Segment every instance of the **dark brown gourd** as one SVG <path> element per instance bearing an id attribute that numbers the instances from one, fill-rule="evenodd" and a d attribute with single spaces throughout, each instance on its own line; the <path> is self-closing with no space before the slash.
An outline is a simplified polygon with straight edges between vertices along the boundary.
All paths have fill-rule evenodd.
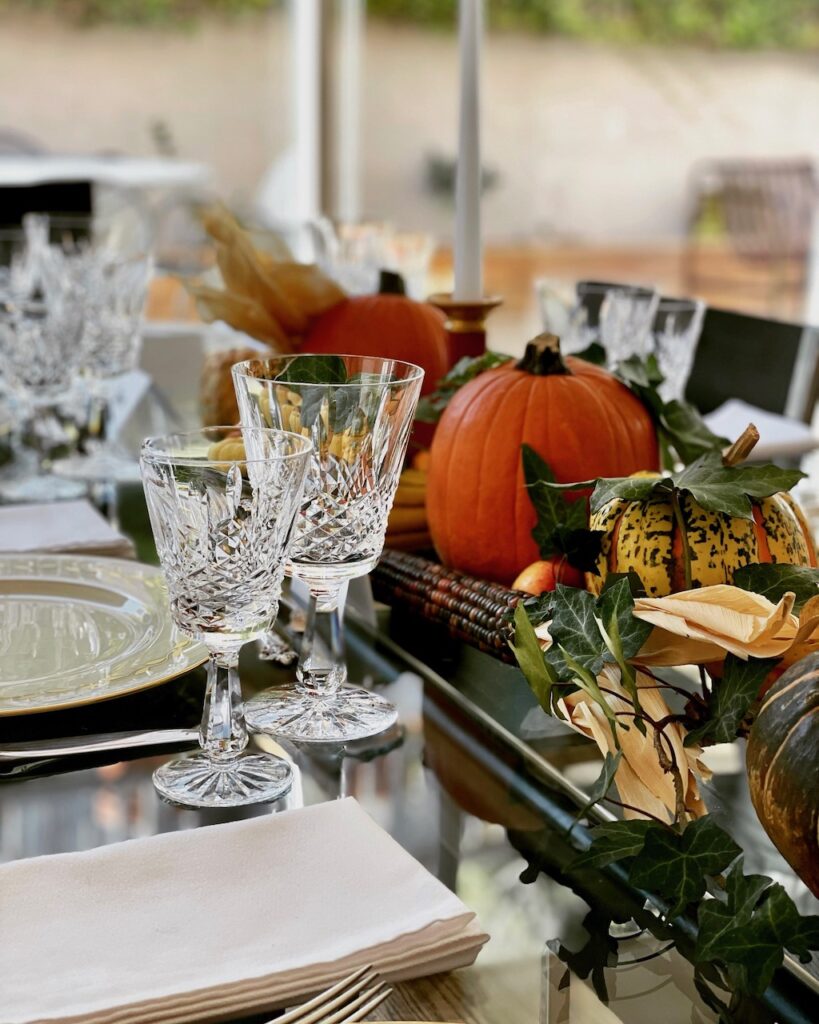
<path id="1" fill-rule="evenodd" d="M 812 654 L 790 667 L 768 691 L 763 705 L 751 728 L 747 747 L 746 762 L 751 797 L 756 811 L 768 835 L 797 874 L 819 898 L 819 654 Z"/>

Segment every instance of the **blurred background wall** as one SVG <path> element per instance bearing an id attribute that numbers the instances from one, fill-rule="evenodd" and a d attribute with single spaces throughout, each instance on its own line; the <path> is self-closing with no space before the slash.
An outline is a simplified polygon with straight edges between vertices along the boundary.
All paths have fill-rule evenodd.
<path id="1" fill-rule="evenodd" d="M 525 11 L 568 6 L 518 3 L 520 18 L 509 17 L 509 4 L 489 2 L 514 26 L 490 32 L 486 47 L 484 122 L 485 157 L 492 184 L 485 201 L 486 232 L 490 241 L 661 243 L 683 236 L 690 201 L 685 188 L 692 164 L 704 157 L 815 155 L 819 146 L 819 63 L 806 34 L 779 39 L 779 15 L 746 31 L 706 45 L 642 43 L 622 31 L 626 41 L 559 37 L 522 29 Z M 215 185 L 234 201 L 252 195 L 290 138 L 290 51 L 285 13 L 278 4 L 238 3 L 249 8 L 226 17 L 223 4 L 121 3 L 7 3 L 0 7 L 0 127 L 21 132 L 52 150 L 154 153 L 159 145 L 213 167 Z M 427 230 L 446 240 L 451 230 L 452 208 L 446 189 L 448 167 L 454 159 L 456 111 L 456 54 L 452 33 L 445 28 L 450 3 L 370 3 L 363 51 L 361 187 L 365 215 L 398 219 L 404 227 Z M 792 7 L 791 0 L 734 0 L 735 12 Z M 409 18 L 397 21 L 378 14 L 385 8 Z M 576 31 L 594 35 L 594 23 L 586 19 Z M 656 8 L 680 7 L 653 0 Z"/>

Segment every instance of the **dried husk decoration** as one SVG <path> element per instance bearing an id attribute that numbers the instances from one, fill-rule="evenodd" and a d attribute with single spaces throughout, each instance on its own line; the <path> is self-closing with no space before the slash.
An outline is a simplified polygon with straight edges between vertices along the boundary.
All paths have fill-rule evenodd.
<path id="1" fill-rule="evenodd" d="M 274 243 L 274 252 L 258 250 L 249 234 L 223 206 L 213 206 L 204 211 L 202 217 L 205 228 L 214 241 L 217 263 L 224 285 L 223 290 L 197 281 L 186 285 L 196 301 L 200 315 L 207 322 L 218 320 L 269 345 L 275 352 L 294 352 L 300 337 L 307 331 L 311 321 L 346 297 L 344 291 L 316 266 L 295 262 L 283 242 Z"/>
<path id="2" fill-rule="evenodd" d="M 799 633 L 799 619 L 793 613 L 794 595 L 785 595 L 776 605 L 763 596 L 730 585 L 720 584 L 658 598 L 639 598 L 635 600 L 633 615 L 655 627 L 636 659 L 639 663 L 660 666 L 676 666 L 688 664 L 703 664 L 724 659 L 729 652 L 743 659 L 750 657 L 765 658 L 782 656 L 795 641 Z"/>
<path id="3" fill-rule="evenodd" d="M 707 813 L 699 792 L 697 779 L 709 778 L 711 774 L 699 758 L 702 749 L 696 745 L 684 746 L 686 731 L 678 722 L 664 720 L 671 718 L 669 708 L 652 678 L 638 671 L 637 684 L 642 710 L 647 720 L 663 724 L 659 730 L 650 725 L 643 734 L 632 724 L 627 729 L 617 728 L 617 737 L 622 755 L 615 777 L 615 783 L 626 818 L 655 818 L 672 823 L 677 817 L 681 805 L 688 817 L 699 817 Z M 616 753 L 617 745 L 610 725 L 600 705 L 585 692 L 579 690 L 560 700 L 558 705 L 568 724 L 576 731 L 594 740 L 603 755 Z M 608 705 L 616 715 L 627 716 L 633 712 L 633 705 L 620 679 L 620 671 L 614 666 L 606 665 L 597 680 Z M 663 749 L 662 758 L 658 751 L 658 745 Z"/>

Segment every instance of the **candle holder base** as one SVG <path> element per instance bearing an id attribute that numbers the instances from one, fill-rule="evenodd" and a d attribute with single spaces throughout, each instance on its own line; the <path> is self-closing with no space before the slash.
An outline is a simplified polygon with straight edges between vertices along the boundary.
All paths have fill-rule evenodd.
<path id="1" fill-rule="evenodd" d="M 462 357 L 476 357 L 486 353 L 486 320 L 490 313 L 502 303 L 501 296 L 488 296 L 475 300 L 456 300 L 451 293 L 435 293 L 428 298 L 429 303 L 442 311 L 446 318 L 445 328 L 448 332 L 450 352 L 450 366 L 454 366 Z"/>

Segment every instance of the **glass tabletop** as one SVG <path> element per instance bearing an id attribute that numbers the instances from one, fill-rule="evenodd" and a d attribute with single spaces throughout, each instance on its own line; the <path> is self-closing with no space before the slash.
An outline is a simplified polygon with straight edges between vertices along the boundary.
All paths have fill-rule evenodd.
<path id="1" fill-rule="evenodd" d="M 491 939 L 472 968 L 403 984 L 375 1014 L 376 1019 L 460 1021 L 464 1024 L 572 1024 L 656 1021 L 659 1006 L 667 1024 L 718 1020 L 699 998 L 685 953 L 693 935 L 680 935 L 677 949 L 652 934 L 645 899 L 616 871 L 572 872 L 567 866 L 576 852 L 568 832 L 600 768 L 596 748 L 542 712 L 518 670 L 453 640 L 425 622 L 379 606 L 370 622 L 351 609 L 346 622 L 351 679 L 383 689 L 400 709 L 399 726 L 378 737 L 341 748 L 324 745 L 298 746 L 259 738 L 254 742 L 287 755 L 298 769 L 296 786 L 280 804 L 220 813 L 177 809 L 159 800 L 150 781 L 153 769 L 186 744 L 0 763 L 0 861 L 85 848 L 353 795 L 377 822 L 475 911 Z M 177 680 L 137 694 L 66 711 L 0 719 L 0 743 L 152 729 L 196 728 L 201 710 L 205 675 L 200 668 Z M 745 850 L 747 866 L 781 880 L 806 912 L 812 900 L 761 831 L 745 791 L 741 752 L 730 746 L 717 749 L 707 801 Z M 793 963 L 779 972 L 763 1007 L 750 1007 L 739 1020 L 819 1021 L 819 986 L 810 970 Z M 242 682 L 247 694 L 291 678 L 292 670 L 260 660 L 252 643 L 242 651 Z M 153 560 L 141 495 L 132 489 L 119 502 L 124 526 L 145 560 Z M 610 934 L 620 941 L 620 967 L 605 966 Z M 567 962 L 556 954 L 560 943 L 579 954 Z M 594 993 L 604 985 L 610 1001 L 605 1006 Z"/>

